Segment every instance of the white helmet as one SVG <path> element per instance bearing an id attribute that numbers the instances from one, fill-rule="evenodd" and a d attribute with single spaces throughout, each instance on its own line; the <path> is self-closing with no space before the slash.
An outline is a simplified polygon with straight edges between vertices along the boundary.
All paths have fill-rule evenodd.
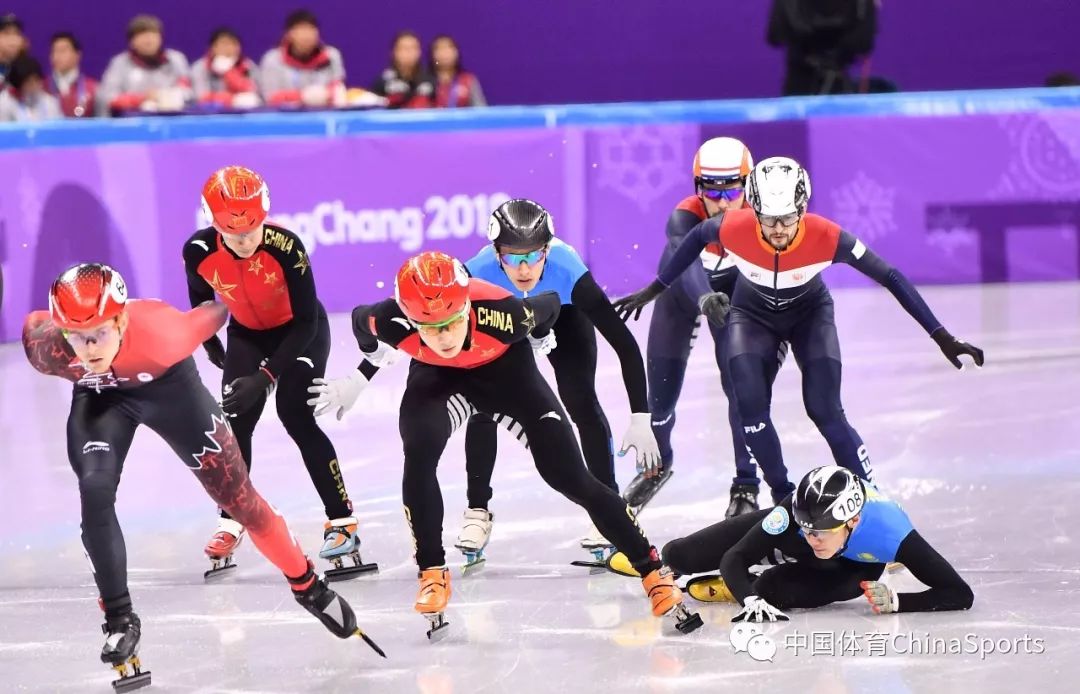
<path id="1" fill-rule="evenodd" d="M 749 150 L 740 140 L 728 137 L 711 138 L 702 144 L 695 155 L 693 166 L 693 171 L 695 186 L 699 186 L 705 183 L 722 184 L 745 180 L 753 168 L 753 161 Z"/>
<path id="2" fill-rule="evenodd" d="M 785 157 L 772 157 L 758 163 L 748 177 L 746 195 L 748 203 L 757 214 L 765 216 L 781 216 L 789 214 L 805 212 L 812 191 L 808 174 L 796 160 Z"/>

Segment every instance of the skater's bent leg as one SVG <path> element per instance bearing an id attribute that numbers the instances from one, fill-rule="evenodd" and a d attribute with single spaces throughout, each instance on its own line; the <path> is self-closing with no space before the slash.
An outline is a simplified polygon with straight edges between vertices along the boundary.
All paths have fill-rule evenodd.
<path id="1" fill-rule="evenodd" d="M 592 475 L 603 484 L 618 493 L 618 485 L 616 479 L 610 425 L 598 399 L 595 384 L 597 357 L 596 331 L 592 324 L 578 308 L 565 307 L 553 328 L 558 338 L 558 347 L 548 355 L 556 377 L 558 393 L 567 413 L 577 429 L 586 466 Z"/>
<path id="2" fill-rule="evenodd" d="M 678 574 L 687 575 L 708 572 L 718 572 L 723 555 L 747 534 L 751 528 L 762 521 L 769 511 L 763 510 L 746 514 L 716 523 L 682 538 L 678 538 L 667 543 L 662 550 L 662 557 L 665 564 Z"/>
<path id="3" fill-rule="evenodd" d="M 676 287 L 672 287 L 656 300 L 650 323 L 646 352 L 646 363 L 649 403 L 653 429 L 664 465 L 671 464 L 673 457 L 671 438 L 676 419 L 675 407 L 681 392 L 688 360 L 697 332 L 699 323 L 698 312 L 690 308 L 691 303 L 688 298 L 677 296 L 673 293 Z"/>
<path id="4" fill-rule="evenodd" d="M 443 376 L 436 367 L 415 363 L 411 366 L 408 383 L 399 409 L 399 429 L 404 449 L 404 468 L 402 489 L 405 511 L 415 542 L 417 564 L 421 570 L 445 565 L 445 555 L 442 543 L 443 501 L 437 477 L 437 466 L 451 432 L 447 393 L 442 383 Z"/>
<path id="5" fill-rule="evenodd" d="M 468 419 L 465 438 L 467 489 L 468 508 L 488 509 L 492 494 L 491 484 L 497 452 L 497 425 L 489 415 L 478 413 Z"/>
<path id="6" fill-rule="evenodd" d="M 740 354 L 729 361 L 729 369 L 734 389 L 745 441 L 761 469 L 762 475 L 772 491 L 774 501 L 790 492 L 792 487 L 783 461 L 779 439 L 771 418 L 765 363 L 762 356 L 752 354 Z"/>
<path id="7" fill-rule="evenodd" d="M 78 479 L 82 522 L 82 542 L 93 566 L 95 583 L 107 609 L 117 613 L 130 608 L 127 583 L 125 542 L 115 511 L 116 493 L 123 465 L 137 425 L 133 413 L 125 410 L 123 396 L 119 393 L 99 394 L 80 389 L 75 391 L 67 424 L 67 445 L 69 462 Z"/>
<path id="8" fill-rule="evenodd" d="M 785 564 L 766 570 L 753 584 L 754 593 L 779 609 L 802 608 L 817 608 L 836 602 L 846 601 L 861 596 L 864 592 L 859 585 L 861 581 L 877 581 L 884 570 L 884 564 L 855 562 L 843 558 L 829 561 L 804 561 Z"/>
<path id="9" fill-rule="evenodd" d="M 297 444 L 310 478 L 322 502 L 327 519 L 347 518 L 353 514 L 336 452 L 330 440 L 315 419 L 313 408 L 307 405 L 307 389 L 311 384 L 313 378 L 322 378 L 325 374 L 326 361 L 329 353 L 329 326 L 325 319 L 320 322 L 319 335 L 301 357 L 283 371 L 278 381 L 276 399 L 277 413 L 287 433 Z"/>
<path id="10" fill-rule="evenodd" d="M 804 404 L 808 415 L 815 424 L 829 445 L 836 463 L 849 469 L 856 474 L 868 480 L 872 478 L 872 471 L 867 450 L 860 436 L 848 422 L 841 403 L 841 356 L 832 303 L 828 303 L 821 306 L 798 326 L 792 336 L 792 350 L 803 374 L 802 385 Z"/>
<path id="11" fill-rule="evenodd" d="M 220 408 L 198 379 L 193 362 L 181 371 L 153 385 L 157 387 L 168 386 L 154 402 L 145 422 L 163 438 L 193 472 L 210 497 L 235 520 L 245 527 L 258 550 L 288 577 L 294 578 L 304 575 L 308 569 L 308 561 L 282 516 L 260 495 L 252 485 L 238 445 Z M 298 591 L 307 586 L 292 586 Z"/>
<path id="12" fill-rule="evenodd" d="M 237 378 L 250 375 L 257 371 L 262 360 L 265 356 L 247 330 L 230 324 L 227 334 L 227 349 L 222 375 L 222 390 Z M 264 395 L 249 409 L 230 419 L 229 423 L 235 437 L 247 470 L 250 471 L 253 458 L 252 449 L 253 433 L 267 402 Z M 230 517 L 223 509 L 220 514 L 224 518 Z"/>
<path id="13" fill-rule="evenodd" d="M 726 343 L 725 328 L 717 328 L 710 324 L 714 345 L 714 353 L 720 374 L 722 388 L 727 400 L 727 413 L 733 448 L 733 458 L 735 465 L 735 475 L 732 483 L 758 487 L 760 482 L 756 463 L 745 441 L 743 430 L 742 418 L 738 408 L 737 399 L 729 370 L 726 354 Z"/>

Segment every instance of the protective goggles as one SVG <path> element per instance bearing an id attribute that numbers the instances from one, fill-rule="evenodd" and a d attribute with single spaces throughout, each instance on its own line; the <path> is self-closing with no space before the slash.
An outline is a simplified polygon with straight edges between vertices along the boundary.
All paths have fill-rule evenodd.
<path id="1" fill-rule="evenodd" d="M 544 247 L 529 252 L 516 254 L 512 253 L 499 253 L 500 262 L 504 265 L 512 267 L 516 267 L 525 262 L 530 267 L 534 266 L 546 257 L 548 248 Z"/>
<path id="2" fill-rule="evenodd" d="M 795 224 L 799 221 L 800 213 L 796 212 L 780 216 L 765 216 L 759 215 L 758 220 L 762 227 L 775 228 L 778 224 L 787 227 Z"/>
<path id="3" fill-rule="evenodd" d="M 699 189 L 702 195 L 706 198 L 713 201 L 720 202 L 718 201 L 734 202 L 740 199 L 744 193 L 744 187 L 740 186 L 731 188 L 716 188 L 700 187 Z"/>
<path id="4" fill-rule="evenodd" d="M 815 529 L 809 528 L 799 523 L 800 528 L 805 535 L 816 539 L 824 537 L 828 535 L 837 533 L 846 528 L 846 523 L 830 529 Z"/>
<path id="5" fill-rule="evenodd" d="M 96 344 L 104 342 L 110 339 L 117 328 L 115 320 L 110 320 L 92 331 L 74 331 L 66 329 L 61 330 L 63 336 L 72 346 L 86 346 L 92 343 Z"/>
<path id="6" fill-rule="evenodd" d="M 451 328 L 461 321 L 465 319 L 469 312 L 469 304 L 467 303 L 460 312 L 442 321 L 426 323 L 418 322 L 408 318 L 409 322 L 419 333 L 430 336 L 436 335 Z"/>

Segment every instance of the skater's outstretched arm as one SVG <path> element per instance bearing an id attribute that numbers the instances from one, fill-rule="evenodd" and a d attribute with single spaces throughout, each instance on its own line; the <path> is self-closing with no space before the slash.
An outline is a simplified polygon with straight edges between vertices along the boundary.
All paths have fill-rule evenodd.
<path id="1" fill-rule="evenodd" d="M 640 348 L 629 328 L 618 317 L 610 301 L 591 274 L 587 272 L 576 283 L 572 292 L 572 303 L 581 309 L 615 351 L 618 357 L 632 413 L 648 413 L 648 405 L 645 370 Z"/>
<path id="2" fill-rule="evenodd" d="M 962 368 L 958 356 L 969 355 L 977 366 L 982 366 L 984 359 L 982 350 L 958 340 L 947 331 L 933 313 L 918 291 L 902 272 L 887 263 L 848 231 L 840 230 L 834 262 L 848 264 L 889 290 L 908 314 L 912 316 L 935 341 L 946 357 L 957 368 Z"/>
<path id="3" fill-rule="evenodd" d="M 901 563 L 921 582 L 930 587 L 926 591 L 897 593 L 883 583 L 866 581 L 862 585 L 866 596 L 877 612 L 907 612 L 959 610 L 968 609 L 973 605 L 974 596 L 970 587 L 959 575 L 949 562 L 936 551 L 915 529 L 900 543 L 895 560 Z"/>
<path id="4" fill-rule="evenodd" d="M 792 554 L 792 548 L 806 545 L 799 536 L 798 525 L 791 519 L 790 496 L 772 510 L 758 523 L 754 524 L 739 541 L 734 544 L 723 556 L 720 563 L 720 572 L 731 593 L 740 604 L 745 604 L 748 596 L 754 595 L 753 587 L 750 580 L 750 568 L 777 550 L 785 554 Z M 724 522 L 730 523 L 738 518 Z"/>

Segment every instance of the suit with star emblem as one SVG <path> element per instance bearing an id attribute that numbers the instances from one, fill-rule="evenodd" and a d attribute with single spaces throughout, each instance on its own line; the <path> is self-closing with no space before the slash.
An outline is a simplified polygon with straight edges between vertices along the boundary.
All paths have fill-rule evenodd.
<path id="1" fill-rule="evenodd" d="M 129 319 L 119 350 L 107 373 L 93 374 L 81 364 L 60 329 L 51 321 L 48 311 L 35 311 L 26 318 L 22 338 L 27 358 L 35 370 L 74 382 L 66 429 L 69 462 L 78 479 L 82 518 L 82 541 L 93 566 L 95 582 L 108 617 L 132 610 L 127 579 L 127 552 L 115 508 L 116 495 L 126 455 L 137 429 L 143 424 L 159 435 L 194 474 L 213 501 L 247 527 L 258 549 L 288 577 L 302 577 L 308 569 L 307 559 L 281 516 L 263 499 L 252 485 L 234 435 L 221 408 L 201 380 L 191 353 L 226 322 L 226 309 L 220 303 L 209 303 L 184 312 L 158 300 L 129 300 L 125 310 Z M 172 499 L 164 498 L 160 502 L 166 507 Z"/>
<path id="2" fill-rule="evenodd" d="M 898 611 L 905 612 L 969 609 L 973 601 L 973 592 L 952 566 L 917 531 L 900 504 L 870 483 L 864 483 L 867 496 L 857 524 L 848 533 L 846 542 L 832 559 L 817 559 L 793 515 L 791 494 L 775 507 L 730 518 L 668 543 L 663 550 L 664 561 L 677 573 L 686 575 L 719 571 L 733 599 L 743 604 L 748 596 L 755 595 L 778 609 L 813 608 L 862 596 L 861 582 L 879 580 L 889 562 L 899 562 L 928 588 L 922 591 L 898 593 Z M 757 577 L 750 574 L 751 566 L 771 566 Z"/>
<path id="3" fill-rule="evenodd" d="M 507 275 L 493 245 L 489 244 L 465 264 L 471 276 L 488 281 L 521 298 L 547 291 L 556 291 L 563 306 L 553 328 L 559 345 L 547 355 L 553 369 L 560 399 L 578 430 L 585 460 L 589 470 L 598 480 L 617 491 L 611 429 L 596 392 L 597 330 L 618 356 L 631 413 L 648 412 L 645 366 L 639 345 L 625 324 L 620 321 L 609 300 L 573 247 L 556 238 L 549 243 L 542 274 L 535 288 L 526 293 L 518 289 Z M 470 420 L 466 440 L 466 458 L 469 508 L 487 508 L 492 495 L 490 484 L 497 452 L 497 424 L 479 414 Z"/>
<path id="4" fill-rule="evenodd" d="M 556 324 L 562 302 L 557 292 L 542 292 L 522 299 L 484 280 L 469 279 L 469 327 L 463 351 L 451 359 L 440 357 L 429 349 L 393 299 L 352 310 L 353 331 L 362 352 L 373 354 L 380 341 L 412 355 L 406 388 L 400 405 L 399 424 L 404 453 L 403 499 L 416 543 L 416 560 L 421 570 L 446 564 L 442 543 L 443 501 L 435 471 L 450 436 L 474 414 L 483 413 L 526 444 L 545 483 L 586 509 L 601 532 L 637 564 L 650 570 L 655 553 L 619 495 L 592 476 L 585 467 L 581 451 L 563 407 L 539 371 L 527 336 L 542 337 Z M 358 368 L 367 379 L 374 376 L 378 369 L 365 360 Z"/>
<path id="5" fill-rule="evenodd" d="M 250 258 L 239 258 L 225 244 L 220 233 L 211 227 L 200 230 L 187 240 L 183 249 L 190 301 L 194 305 L 216 297 L 228 307 L 231 317 L 227 330 L 227 350 L 215 335 L 205 343 L 210 359 L 223 368 L 223 388 L 237 379 L 263 370 L 274 380 L 277 413 L 290 437 L 296 442 L 313 483 L 320 496 L 328 519 L 351 518 L 352 509 L 333 444 L 321 429 L 306 402 L 312 379 L 324 377 L 331 344 L 329 322 L 324 308 L 317 297 L 313 272 L 304 244 L 295 233 L 271 223 L 265 223 L 261 245 Z M 230 419 L 245 460 L 252 464 L 252 435 L 267 400 L 264 395 L 251 408 Z"/>

